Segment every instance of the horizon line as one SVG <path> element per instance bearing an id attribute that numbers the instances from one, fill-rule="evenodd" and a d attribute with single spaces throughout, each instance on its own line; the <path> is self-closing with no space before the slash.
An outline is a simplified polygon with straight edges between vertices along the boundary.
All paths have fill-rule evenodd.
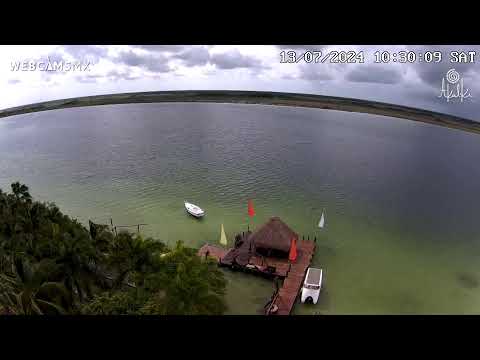
<path id="1" fill-rule="evenodd" d="M 184 102 L 251 104 L 300 107 L 324 109 L 371 114 L 404 119 L 436 125 L 480 134 L 480 122 L 457 116 L 424 109 L 370 100 L 324 95 L 301 93 L 238 90 L 174 90 L 166 91 L 129 92 L 94 95 L 60 99 L 34 103 L 12 107 L 0 110 L 0 118 L 35 112 L 55 110 L 66 108 L 135 103 L 167 103 Z"/>

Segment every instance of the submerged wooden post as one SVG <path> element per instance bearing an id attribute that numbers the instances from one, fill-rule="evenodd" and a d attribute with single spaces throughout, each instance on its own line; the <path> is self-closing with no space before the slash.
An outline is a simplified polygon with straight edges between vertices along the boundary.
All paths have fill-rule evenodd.
<path id="1" fill-rule="evenodd" d="M 140 223 L 139 225 L 138 223 L 137 228 L 138 235 L 140 235 Z"/>
<path id="2" fill-rule="evenodd" d="M 317 240 L 316 235 L 314 240 L 315 244 Z"/>
<path id="3" fill-rule="evenodd" d="M 304 235 L 302 235 L 302 240 L 304 240 Z"/>
<path id="4" fill-rule="evenodd" d="M 110 219 L 112 231 L 114 227 L 113 224 L 113 219 L 111 218 Z"/>
<path id="5" fill-rule="evenodd" d="M 114 226 L 115 235 L 118 236 L 117 232 L 117 228 L 115 227 Z"/>
<path id="6" fill-rule="evenodd" d="M 307 240 L 309 241 L 309 234 Z"/>

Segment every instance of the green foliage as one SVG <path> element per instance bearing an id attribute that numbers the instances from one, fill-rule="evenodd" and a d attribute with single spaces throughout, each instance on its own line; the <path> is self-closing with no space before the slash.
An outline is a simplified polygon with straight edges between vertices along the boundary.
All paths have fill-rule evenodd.
<path id="1" fill-rule="evenodd" d="M 81 309 L 81 314 L 94 315 L 129 315 L 138 314 L 141 304 L 135 290 L 128 290 L 124 291 L 105 292 L 95 295 L 91 301 L 83 305 Z"/>
<path id="2" fill-rule="evenodd" d="M 97 314 L 101 315 L 138 314 L 222 314 L 226 308 L 224 297 L 226 283 L 215 263 L 203 260 L 196 256 L 196 250 L 185 246 L 179 241 L 173 249 L 169 249 L 164 243 L 125 232 L 114 235 L 107 226 L 90 223 L 88 230 L 76 220 L 64 215 L 54 203 L 41 203 L 33 201 L 27 186 L 17 182 L 11 185 L 12 193 L 5 193 L 0 188 L 0 314 Z"/>
<path id="3" fill-rule="evenodd" d="M 67 310 L 71 310 L 72 302 L 70 294 L 65 288 L 62 283 L 51 281 L 51 275 L 56 267 L 56 265 L 52 260 L 46 259 L 34 264 L 17 257 L 14 262 L 14 273 L 12 277 L 4 274 L 0 274 L 0 300 L 1 304 L 15 314 L 29 315 L 54 314 L 64 314 Z"/>

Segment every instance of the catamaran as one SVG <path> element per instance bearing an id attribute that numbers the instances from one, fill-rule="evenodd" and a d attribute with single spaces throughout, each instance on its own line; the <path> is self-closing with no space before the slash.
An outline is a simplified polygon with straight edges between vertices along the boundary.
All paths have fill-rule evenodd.
<path id="1" fill-rule="evenodd" d="M 309 267 L 307 272 L 301 292 L 301 303 L 310 302 L 316 304 L 318 300 L 321 289 L 322 284 L 323 270 L 321 269 Z"/>
<path id="2" fill-rule="evenodd" d="M 184 204 L 187 212 L 193 216 L 197 218 L 200 218 L 204 216 L 205 215 L 205 211 L 203 210 L 198 206 L 185 201 Z"/>

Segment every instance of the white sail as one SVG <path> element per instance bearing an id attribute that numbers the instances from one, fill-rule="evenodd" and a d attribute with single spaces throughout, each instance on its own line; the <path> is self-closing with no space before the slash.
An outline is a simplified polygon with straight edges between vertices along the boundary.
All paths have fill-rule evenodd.
<path id="1" fill-rule="evenodd" d="M 318 225 L 320 229 L 321 228 L 324 228 L 325 223 L 325 219 L 324 212 L 322 212 L 321 218 Z"/>
<path id="2" fill-rule="evenodd" d="M 226 246 L 227 246 L 227 238 L 225 233 L 223 223 L 221 226 L 221 233 L 220 244 Z"/>

